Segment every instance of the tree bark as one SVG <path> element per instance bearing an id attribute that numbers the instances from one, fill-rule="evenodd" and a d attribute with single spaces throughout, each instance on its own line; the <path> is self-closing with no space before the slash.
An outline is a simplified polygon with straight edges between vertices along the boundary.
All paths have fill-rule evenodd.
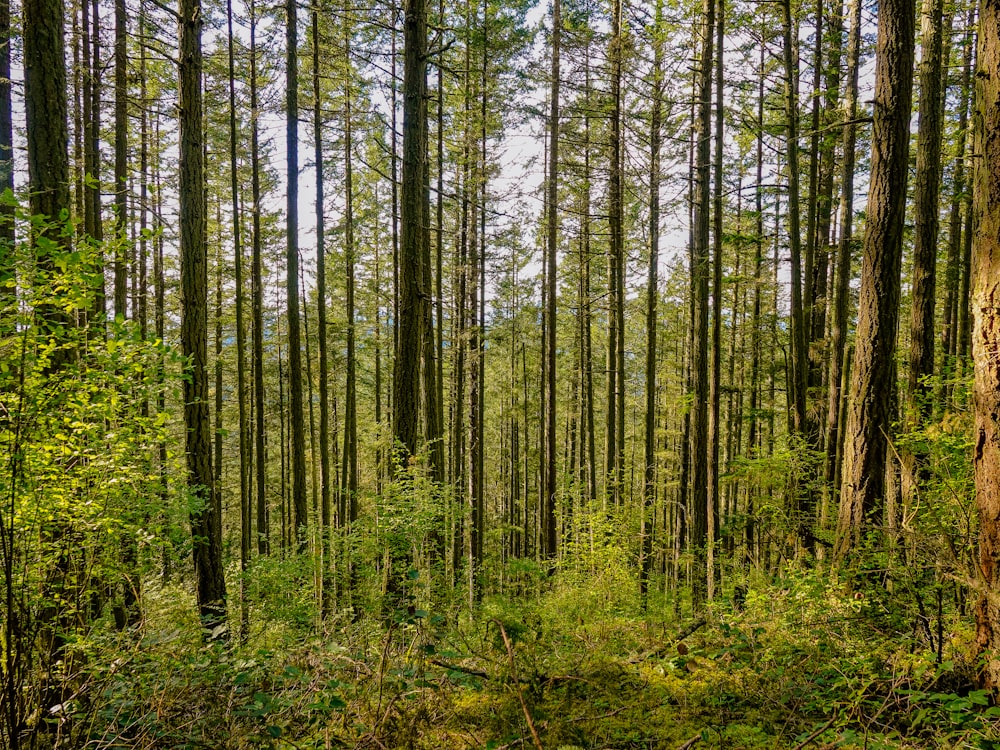
<path id="1" fill-rule="evenodd" d="M 213 476 L 211 462 L 211 429 L 209 415 L 207 365 L 207 257 L 205 227 L 205 214 L 202 88 L 202 59 L 201 36 L 203 17 L 200 0 L 179 0 L 180 157 L 179 178 L 181 289 L 181 343 L 186 362 L 183 382 L 188 488 L 193 497 L 191 520 L 198 603 L 202 624 L 212 639 L 225 637 L 226 591 L 220 542 L 220 521 L 213 502 Z"/>
<path id="2" fill-rule="evenodd" d="M 1000 686 L 1000 520 L 1000 360 L 996 357 L 1000 347 L 1000 1 L 984 0 L 981 5 L 976 71 L 975 140 L 973 178 L 974 210 L 979 224 L 973 245 L 971 285 L 972 292 L 975 432 L 974 437 L 974 467 L 979 524 L 979 571 L 983 587 L 976 610 L 976 644 L 983 664 L 982 681 L 987 688 L 995 690 Z"/>
<path id="3" fill-rule="evenodd" d="M 882 508 L 885 491 L 885 468 L 892 393 L 895 387 L 893 362 L 899 310 L 900 270 L 904 225 L 915 31 L 914 26 L 915 0 L 880 0 L 879 7 L 871 171 L 856 340 L 855 364 L 852 375 L 846 429 L 846 444 L 835 555 L 841 561 L 857 547 Z"/>

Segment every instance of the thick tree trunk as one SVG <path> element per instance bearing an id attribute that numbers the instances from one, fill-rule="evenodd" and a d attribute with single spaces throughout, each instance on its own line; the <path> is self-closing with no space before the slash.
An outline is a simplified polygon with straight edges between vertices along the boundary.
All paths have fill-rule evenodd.
<path id="1" fill-rule="evenodd" d="M 393 387 L 394 433 L 403 467 L 417 453 L 420 397 L 420 369 L 423 320 L 421 314 L 421 295 L 426 291 L 421 288 L 421 260 L 424 254 L 422 225 L 424 193 L 425 128 L 426 56 L 427 17 L 424 0 L 408 0 L 405 4 L 404 34 L 403 146 L 401 204 L 401 240 L 399 254 L 399 308 L 396 322 L 398 339 Z"/>
<path id="2" fill-rule="evenodd" d="M 835 558 L 843 559 L 854 550 L 881 511 L 885 492 L 885 466 L 892 394 L 896 387 L 893 362 L 899 309 L 900 270 L 904 225 L 915 31 L 914 26 L 915 0 L 880 0 L 872 145 L 872 169 L 867 210 L 868 219 L 864 245 L 855 356 L 846 429 L 846 443 Z"/>
<path id="3" fill-rule="evenodd" d="M 191 519 L 198 602 L 202 624 L 212 638 L 225 637 L 226 593 L 220 541 L 220 520 L 213 502 L 214 480 L 211 463 L 211 429 L 209 415 L 207 365 L 207 262 L 205 217 L 201 32 L 204 18 L 199 0 L 179 0 L 180 22 L 179 72 L 180 92 L 180 182 L 181 338 L 182 352 L 187 359 L 183 381 L 188 487 L 193 497 Z"/>
<path id="4" fill-rule="evenodd" d="M 972 258 L 972 290 L 975 430 L 974 437 L 974 462 L 977 504 L 980 525 L 979 542 L 979 563 L 983 586 L 976 612 L 976 644 L 984 665 L 982 679 L 985 686 L 994 690 L 1000 688 L 1000 360 L 996 357 L 1000 347 L 1000 1 L 983 0 L 981 6 L 976 75 L 975 142 L 974 153 L 981 156 L 974 161 L 973 180 L 974 208 L 978 223 Z"/>

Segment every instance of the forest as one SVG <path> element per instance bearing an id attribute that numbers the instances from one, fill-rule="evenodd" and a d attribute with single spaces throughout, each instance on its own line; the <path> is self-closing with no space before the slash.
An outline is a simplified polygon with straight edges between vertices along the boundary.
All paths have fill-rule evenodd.
<path id="1" fill-rule="evenodd" d="M 533 750 L 1000 747 L 1000 0 L 414 0 L 356 3 L 236 0 L 0 0 L 0 746 L 13 750 L 71 748 L 309 748 Z"/>

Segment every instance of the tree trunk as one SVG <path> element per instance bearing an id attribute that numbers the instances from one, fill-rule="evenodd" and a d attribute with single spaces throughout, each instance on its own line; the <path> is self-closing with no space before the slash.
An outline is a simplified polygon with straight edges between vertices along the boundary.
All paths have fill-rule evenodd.
<path id="1" fill-rule="evenodd" d="M 202 624 L 212 639 L 225 638 L 226 592 L 219 532 L 221 521 L 212 502 L 214 479 L 211 464 L 211 429 L 209 417 L 207 366 L 207 258 L 205 234 L 205 213 L 203 135 L 201 30 L 204 18 L 199 0 L 180 0 L 179 80 L 180 84 L 180 186 L 179 197 L 181 284 L 181 345 L 186 361 L 183 381 L 188 487 L 193 498 L 191 520 L 198 603 Z"/>
<path id="2" fill-rule="evenodd" d="M 703 0 L 700 23 L 702 36 L 697 89 L 696 115 L 694 132 L 695 146 L 695 161 L 691 264 L 693 319 L 692 377 L 694 390 L 694 400 L 691 411 L 691 497 L 687 515 L 690 520 L 689 548 L 693 551 L 696 559 L 692 584 L 692 596 L 695 607 L 703 606 L 707 591 L 706 550 L 708 530 L 708 464 L 710 449 L 708 442 L 709 400 L 709 309 L 709 229 L 710 203 L 712 71 L 716 0 Z"/>
<path id="3" fill-rule="evenodd" d="M 893 363 L 899 308 L 901 252 L 903 242 L 914 49 L 915 0 L 879 0 L 871 180 L 867 208 L 867 228 L 864 243 L 855 357 L 846 427 L 846 443 L 835 558 L 842 561 L 858 544 L 883 507 L 887 435 L 891 432 L 890 415 L 892 391 L 896 388 Z"/>
<path id="4" fill-rule="evenodd" d="M 286 0 L 286 176 L 287 180 L 286 251 L 286 299 L 288 324 L 288 355 L 291 452 L 290 457 L 294 542 L 298 551 L 303 552 L 308 547 L 307 522 L 305 441 L 300 328 L 298 254 L 298 65 L 297 0 Z"/>
<path id="5" fill-rule="evenodd" d="M 543 469 L 542 498 L 543 556 L 553 560 L 557 554 L 556 505 L 557 480 L 556 473 L 556 398 L 557 260 L 558 220 L 560 80 L 561 0 L 553 0 L 552 12 L 549 120 L 548 172 L 547 176 L 545 272 L 546 293 L 544 358 L 546 363 L 544 388 L 545 398 L 543 407 L 545 415 L 545 461 Z"/>
<path id="6" fill-rule="evenodd" d="M 423 100 L 426 94 L 426 50 L 427 24 L 425 0 L 408 0 L 405 4 L 404 35 L 403 144 L 401 206 L 401 239 L 399 255 L 399 281 L 400 291 L 398 317 L 396 321 L 398 340 L 393 387 L 394 433 L 403 468 L 417 452 L 420 394 L 420 366 L 423 337 L 421 310 L 421 261 L 424 255 L 422 222 L 424 194 L 424 153 L 426 121 Z"/>
<path id="7" fill-rule="evenodd" d="M 980 527 L 979 538 L 979 569 L 983 586 L 976 612 L 976 643 L 983 669 L 981 676 L 986 687 L 995 691 L 1000 685 L 1000 548 L 1000 394 L 1000 362 L 996 355 L 1000 348 L 1000 195 L 1000 1 L 984 0 L 981 5 L 976 71 L 975 144 L 973 152 L 981 156 L 974 161 L 973 178 L 974 208 L 978 226 L 973 246 L 971 283 L 973 323 L 972 345 L 975 375 L 973 399 L 975 412 L 974 461 L 976 496 Z"/>
<path id="8" fill-rule="evenodd" d="M 722 360 L 721 356 L 722 342 L 721 322 L 723 294 L 723 191 L 724 102 L 723 95 L 724 55 L 724 0 L 717 0 L 716 22 L 715 85 L 715 150 L 713 162 L 714 176 L 712 230 L 712 285 L 711 346 L 708 441 L 709 450 L 708 465 L 708 524 L 706 557 L 707 593 L 710 602 L 715 596 L 715 544 L 718 538 L 720 505 L 719 490 L 720 397 Z"/>
<path id="9" fill-rule="evenodd" d="M 127 108 L 128 90 L 127 67 L 127 13 L 125 0 L 115 0 L 115 38 L 114 57 L 115 77 L 114 100 L 115 156 L 114 166 L 115 180 L 115 224 L 116 234 L 114 266 L 114 305 L 116 318 L 126 316 L 127 290 L 127 261 L 128 239 L 126 231 L 128 184 L 128 117 Z"/>
<path id="10" fill-rule="evenodd" d="M 257 24 L 255 2 L 251 0 L 249 7 L 250 23 L 250 87 L 251 131 L 252 249 L 252 324 L 253 336 L 255 445 L 256 503 L 256 522 L 258 555 L 269 555 L 269 528 L 266 489 L 266 429 L 265 424 L 266 402 L 263 371 L 264 358 L 263 351 L 264 327 L 263 316 L 264 294 L 261 223 L 260 151 L 259 143 L 256 30 Z"/>
<path id="11" fill-rule="evenodd" d="M 234 40 L 233 35 L 232 0 L 227 0 L 227 22 L 229 97 L 230 180 L 234 260 L 236 320 L 237 396 L 239 419 L 239 507 L 240 529 L 240 615 L 239 642 L 245 645 L 249 636 L 249 612 L 247 582 L 247 570 L 249 565 L 252 533 L 249 485 L 250 450 L 249 445 L 249 423 L 247 410 L 246 355 L 246 333 L 244 303 L 244 284 L 242 222 L 240 203 L 238 163 L 238 141 L 236 109 Z"/>
<path id="12" fill-rule="evenodd" d="M 649 216 L 649 260 L 646 295 L 646 333 L 644 455 L 644 474 L 641 554 L 639 583 L 642 606 L 646 608 L 649 580 L 652 570 L 652 540 L 654 524 L 656 491 L 656 400 L 658 269 L 660 217 L 660 153 L 662 134 L 662 104 L 664 81 L 662 69 L 663 61 L 663 0 L 657 0 L 653 30 L 654 53 L 650 119 Z"/>
<path id="13" fill-rule="evenodd" d="M 914 201 L 915 228 L 914 235 L 912 299 L 910 330 L 910 364 L 908 378 L 909 411 L 911 417 L 920 420 L 929 416 L 931 405 L 926 378 L 934 374 L 935 344 L 935 330 L 934 325 L 939 216 L 939 195 L 941 176 L 941 149 L 943 110 L 943 0 L 923 0 L 921 19 L 921 45 L 919 114 Z"/>
<path id="14" fill-rule="evenodd" d="M 839 496 L 839 447 L 842 442 L 841 404 L 843 397 L 841 386 L 847 353 L 848 321 L 853 236 L 855 147 L 857 133 L 858 87 L 861 33 L 861 0 L 851 0 L 849 9 L 850 25 L 847 49 L 846 87 L 844 113 L 846 120 L 843 129 L 843 168 L 839 214 L 840 234 L 836 262 L 832 306 L 831 336 L 825 446 L 825 481 L 831 492 L 831 507 L 836 506 Z"/>
<path id="15" fill-rule="evenodd" d="M 320 3 L 314 3 L 311 16 L 313 106 L 314 156 L 316 175 L 315 213 L 316 251 L 317 313 L 319 399 L 320 422 L 319 431 L 320 485 L 320 527 L 319 531 L 321 571 L 320 576 L 320 619 L 328 619 L 333 611 L 332 543 L 331 537 L 332 531 L 329 420 L 329 368 L 327 346 L 327 297 L 324 205 L 325 201 L 322 105 L 320 35 Z M 376 379 L 381 374 L 377 370 Z"/>

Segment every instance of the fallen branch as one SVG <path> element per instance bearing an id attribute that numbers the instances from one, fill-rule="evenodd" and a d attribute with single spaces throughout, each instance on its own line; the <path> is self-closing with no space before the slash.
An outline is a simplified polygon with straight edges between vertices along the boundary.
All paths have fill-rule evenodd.
<path id="1" fill-rule="evenodd" d="M 706 618 L 700 618 L 690 624 L 680 631 L 671 643 L 658 649 L 654 649 L 629 660 L 629 664 L 637 664 L 642 662 L 651 658 L 662 656 L 688 637 L 707 624 Z"/>
<path id="2" fill-rule="evenodd" d="M 537 750 L 545 750 L 541 742 L 523 695 L 517 673 L 512 646 L 503 624 L 500 620 L 494 620 L 500 629 L 501 634 L 505 644 L 509 659 L 511 676 L 527 723 Z"/>
<path id="3" fill-rule="evenodd" d="M 824 732 L 831 727 L 836 719 L 836 714 L 828 720 L 828 721 L 818 728 L 792 749 L 794 750 L 802 750 L 809 744 Z"/>
<path id="4" fill-rule="evenodd" d="M 701 733 L 692 737 L 679 746 L 677 750 L 688 750 L 694 746 L 697 742 L 701 740 Z"/>
<path id="5" fill-rule="evenodd" d="M 467 675 L 477 677 L 488 680 L 492 679 L 490 675 L 483 671 L 454 664 L 442 660 L 434 659 L 430 659 L 429 663 L 443 668 L 449 670 L 460 672 Z"/>

